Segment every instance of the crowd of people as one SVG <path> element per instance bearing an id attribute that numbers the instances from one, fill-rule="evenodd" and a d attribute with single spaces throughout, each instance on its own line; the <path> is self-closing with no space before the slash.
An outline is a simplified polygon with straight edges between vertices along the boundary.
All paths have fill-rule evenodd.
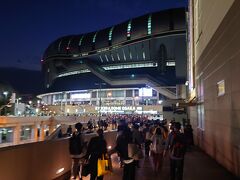
<path id="1" fill-rule="evenodd" d="M 90 180 L 98 179 L 102 180 L 104 176 L 98 176 L 97 170 L 98 168 L 98 159 L 102 157 L 103 154 L 110 156 L 114 153 L 118 154 L 120 167 L 123 168 L 123 173 L 122 180 L 134 180 L 136 169 L 140 167 L 139 162 L 143 157 L 140 152 L 144 152 L 146 158 L 152 158 L 154 166 L 154 173 L 161 173 L 162 169 L 163 161 L 168 155 L 170 160 L 170 174 L 171 180 L 181 180 L 183 176 L 184 159 L 185 151 L 193 145 L 193 131 L 190 124 L 185 124 L 184 128 L 180 123 L 173 120 L 168 124 L 167 120 L 159 121 L 150 121 L 146 116 L 134 115 L 112 115 L 103 120 L 97 122 L 95 128 L 93 120 L 90 120 L 87 125 L 88 129 L 97 129 L 98 136 L 91 138 L 87 144 L 84 139 L 83 126 L 80 122 L 75 125 L 76 131 L 73 132 L 70 139 L 69 147 L 72 160 L 72 179 L 76 179 L 77 175 L 82 180 L 82 170 L 83 164 L 89 163 L 88 169 L 90 168 L 89 172 L 91 176 Z M 109 151 L 107 151 L 107 144 L 103 137 L 104 129 L 108 128 L 109 124 L 117 131 L 116 146 Z M 74 145 L 73 139 L 77 139 L 78 145 Z M 136 155 L 130 155 L 130 152 L 136 152 Z M 78 151 L 72 149 L 78 149 Z"/>

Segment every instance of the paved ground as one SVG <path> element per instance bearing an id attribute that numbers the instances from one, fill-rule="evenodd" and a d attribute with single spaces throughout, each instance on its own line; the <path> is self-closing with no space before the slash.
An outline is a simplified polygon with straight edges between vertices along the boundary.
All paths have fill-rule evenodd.
<path id="1" fill-rule="evenodd" d="M 185 159 L 184 174 L 183 180 L 237 180 L 237 178 L 232 175 L 226 170 L 218 164 L 212 159 L 201 151 L 196 148 L 191 152 L 187 152 Z M 137 168 L 137 176 L 136 180 L 169 180 L 169 162 L 167 158 L 164 161 L 162 172 L 156 173 L 154 173 L 153 169 L 153 165 L 151 157 L 150 157 L 142 160 L 141 160 L 140 164 L 141 168 Z M 122 170 L 119 166 L 117 162 L 117 157 L 118 156 L 114 155 L 112 156 L 113 162 L 113 168 L 114 172 L 111 174 L 104 177 L 104 180 L 121 180 L 122 178 Z M 89 180 L 89 177 L 85 177 L 84 180 Z"/>

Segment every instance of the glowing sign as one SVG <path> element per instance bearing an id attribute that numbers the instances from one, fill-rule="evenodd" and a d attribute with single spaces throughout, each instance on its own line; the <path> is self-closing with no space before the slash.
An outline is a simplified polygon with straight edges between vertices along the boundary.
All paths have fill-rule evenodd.
<path id="1" fill-rule="evenodd" d="M 139 96 L 144 97 L 152 97 L 152 88 L 143 88 L 139 89 Z"/>
<path id="2" fill-rule="evenodd" d="M 91 98 L 91 94 L 89 93 L 79 93 L 77 94 L 71 94 L 71 99 L 90 99 Z"/>
<path id="3" fill-rule="evenodd" d="M 142 107 L 128 106 L 112 106 L 106 107 L 108 106 L 103 106 L 101 107 L 95 107 L 95 110 L 100 111 L 98 110 L 105 111 L 129 111 L 142 110 Z"/>

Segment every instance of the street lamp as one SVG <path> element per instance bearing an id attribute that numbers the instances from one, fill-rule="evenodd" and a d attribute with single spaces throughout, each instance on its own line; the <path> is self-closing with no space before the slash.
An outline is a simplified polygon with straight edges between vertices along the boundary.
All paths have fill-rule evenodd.
<path id="1" fill-rule="evenodd" d="M 39 112 L 39 108 L 36 108 L 36 114 L 37 116 Z"/>
<path id="2" fill-rule="evenodd" d="M 4 91 L 3 94 L 5 97 L 4 104 L 8 105 L 6 104 L 8 104 L 8 97 L 7 99 L 8 95 L 8 91 Z M 4 108 L 4 115 L 6 115 L 7 111 L 7 107 L 6 105 Z"/>
<path id="3" fill-rule="evenodd" d="M 108 92 L 107 95 L 108 97 L 112 97 L 112 93 L 110 92 Z"/>
<path id="4" fill-rule="evenodd" d="M 21 101 L 21 96 L 20 98 L 17 98 L 16 101 L 16 109 L 15 116 L 17 114 L 18 116 L 19 112 L 18 114 L 19 104 L 20 99 Z"/>
<path id="5" fill-rule="evenodd" d="M 5 96 L 6 99 L 8 95 L 8 91 L 4 91 L 3 93 Z"/>
<path id="6" fill-rule="evenodd" d="M 102 85 L 106 85 L 106 83 L 95 83 L 95 85 L 99 86 L 98 96 L 99 98 L 99 121 L 101 116 L 101 112 L 102 100 L 101 101 L 102 94 L 101 93 Z"/>

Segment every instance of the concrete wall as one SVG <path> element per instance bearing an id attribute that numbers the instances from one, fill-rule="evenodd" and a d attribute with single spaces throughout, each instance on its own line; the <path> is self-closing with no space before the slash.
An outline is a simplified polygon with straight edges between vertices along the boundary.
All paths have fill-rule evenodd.
<path id="1" fill-rule="evenodd" d="M 33 180 L 31 179 L 38 180 L 49 180 L 54 179 L 69 171 L 71 167 L 71 159 L 69 155 L 68 146 L 68 139 L 62 139 L 54 141 L 46 141 L 33 143 L 22 145 L 15 146 L 2 148 L 0 150 L 0 179 L 7 180 Z M 116 132 L 114 131 L 105 133 L 105 138 L 107 142 L 108 146 L 114 147 L 116 138 Z M 90 135 L 86 135 L 87 139 L 89 139 L 96 134 L 92 134 Z M 56 172 L 63 167 L 64 169 L 62 172 L 58 174 Z"/>
<path id="2" fill-rule="evenodd" d="M 214 0 L 208 1 L 210 0 L 194 0 L 194 5 L 195 21 L 194 26 L 195 24 L 195 43 L 196 61 L 198 60 L 202 53 L 205 48 L 213 36 L 229 9 L 232 5 L 234 1 L 235 0 Z M 198 6 L 198 11 L 197 9 Z"/>
<path id="3" fill-rule="evenodd" d="M 199 129 L 200 118 L 197 117 L 198 112 L 197 111 L 198 106 L 189 109 L 192 124 L 194 128 L 195 142 L 210 155 L 229 170 L 239 176 L 240 176 L 240 107 L 240 85 L 239 81 L 240 71 L 240 49 L 239 45 L 240 39 L 240 10 L 240 1 L 227 0 L 214 0 L 210 1 L 206 0 L 199 0 L 201 3 L 200 7 L 202 12 L 200 24 L 201 35 L 192 42 L 195 49 L 195 73 L 196 91 L 198 103 L 204 106 L 203 126 Z M 225 82 L 225 94 L 218 97 L 218 88 L 217 83 L 223 79 Z M 194 0 L 195 8 L 196 6 L 196 0 Z M 195 28 L 195 38 L 197 32 Z"/>

